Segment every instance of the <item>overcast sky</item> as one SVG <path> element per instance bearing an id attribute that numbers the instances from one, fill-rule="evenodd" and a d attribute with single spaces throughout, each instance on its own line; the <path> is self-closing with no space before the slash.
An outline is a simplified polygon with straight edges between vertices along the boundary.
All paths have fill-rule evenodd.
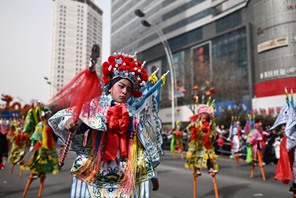
<path id="1" fill-rule="evenodd" d="M 5 94 L 13 96 L 15 101 L 23 101 L 30 104 L 32 99 L 37 99 L 45 103 L 49 101 L 48 90 L 48 85 L 43 77 L 49 76 L 50 68 L 52 25 L 52 0 L 10 0 L 1 2 L 0 11 L 0 52 L 1 56 L 0 63 L 0 95 Z M 111 0 L 94 0 L 103 12 L 103 39 L 102 60 L 106 59 L 110 52 L 110 4 Z M 0 104 L 5 104 L 1 100 Z"/>

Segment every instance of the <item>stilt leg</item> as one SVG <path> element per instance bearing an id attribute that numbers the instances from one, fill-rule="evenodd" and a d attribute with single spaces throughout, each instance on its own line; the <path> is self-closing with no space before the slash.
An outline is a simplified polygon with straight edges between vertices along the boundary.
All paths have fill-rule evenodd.
<path id="1" fill-rule="evenodd" d="M 21 167 L 24 163 L 22 160 L 19 164 L 20 166 L 20 170 L 19 177 L 22 178 L 23 174 L 23 169 Z"/>
<path id="2" fill-rule="evenodd" d="M 235 156 L 236 162 L 236 166 L 240 165 L 239 164 L 239 153 L 236 153 Z"/>
<path id="3" fill-rule="evenodd" d="M 262 176 L 263 181 L 265 181 L 266 180 L 264 168 L 262 157 L 261 151 L 257 151 L 257 154 L 260 168 Z"/>
<path id="4" fill-rule="evenodd" d="M 10 171 L 11 174 L 13 174 L 15 164 L 12 164 Z"/>
<path id="5" fill-rule="evenodd" d="M 23 171 L 20 167 L 20 171 L 19 176 L 21 179 L 23 175 Z"/>
<path id="6" fill-rule="evenodd" d="M 195 167 L 193 170 L 193 198 L 196 198 L 197 195 L 196 194 L 198 177 L 197 170 Z"/>
<path id="7" fill-rule="evenodd" d="M 218 198 L 219 196 L 218 194 L 218 190 L 215 176 L 216 174 L 213 172 L 209 173 L 211 174 L 213 183 L 214 190 L 215 194 L 215 198 Z"/>
<path id="8" fill-rule="evenodd" d="M 20 166 L 20 178 L 24 177 L 23 176 L 23 170 Z"/>
<path id="9" fill-rule="evenodd" d="M 42 175 L 40 178 L 40 185 L 38 194 L 38 198 L 41 198 L 43 188 L 46 176 L 47 175 Z"/>
<path id="10" fill-rule="evenodd" d="M 255 163 L 253 159 L 252 164 L 252 168 L 250 176 L 250 178 L 253 178 L 255 169 Z"/>
<path id="11" fill-rule="evenodd" d="M 184 155 L 182 150 L 180 153 L 181 160 L 182 159 L 183 160 L 184 159 Z"/>
<path id="12" fill-rule="evenodd" d="M 30 173 L 27 183 L 25 189 L 23 193 L 23 197 L 26 197 L 27 192 L 30 186 L 34 179 L 33 175 L 34 174 Z"/>

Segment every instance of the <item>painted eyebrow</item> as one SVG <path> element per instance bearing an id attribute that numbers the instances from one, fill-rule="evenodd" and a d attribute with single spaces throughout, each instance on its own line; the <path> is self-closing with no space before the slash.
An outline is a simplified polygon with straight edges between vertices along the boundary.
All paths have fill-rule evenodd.
<path id="1" fill-rule="evenodd" d="M 120 82 L 119 82 L 122 86 L 127 87 L 127 88 L 130 92 L 132 89 L 132 87 L 125 84 L 126 83 Z"/>

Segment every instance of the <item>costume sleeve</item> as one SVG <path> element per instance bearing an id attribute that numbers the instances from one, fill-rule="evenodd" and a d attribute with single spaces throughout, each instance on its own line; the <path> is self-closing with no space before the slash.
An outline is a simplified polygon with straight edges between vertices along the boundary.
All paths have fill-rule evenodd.
<path id="1" fill-rule="evenodd" d="M 70 109 L 66 109 L 59 111 L 51 117 L 48 121 L 49 126 L 51 127 L 53 131 L 63 142 L 64 143 L 66 143 L 67 139 L 69 135 L 69 131 L 65 130 L 64 125 L 67 119 L 68 118 L 72 116 L 72 110 Z"/>
<path id="2" fill-rule="evenodd" d="M 36 125 L 35 130 L 30 138 L 31 142 L 31 146 L 34 146 L 37 141 L 41 141 L 40 142 L 42 141 L 42 136 L 43 126 L 41 122 L 40 122 Z"/>
<path id="3" fill-rule="evenodd" d="M 58 124 L 58 128 L 61 130 L 65 130 L 65 124 L 67 121 L 71 116 L 65 116 L 60 120 L 62 121 Z"/>
<path id="4" fill-rule="evenodd" d="M 290 180 L 294 179 L 293 178 L 293 175 L 291 165 L 293 162 L 294 151 L 292 149 L 292 152 L 287 151 L 286 142 L 287 144 L 287 138 L 288 137 L 284 136 L 280 144 L 280 156 L 276 169 L 274 179 L 282 181 L 284 184 L 288 184 Z"/>

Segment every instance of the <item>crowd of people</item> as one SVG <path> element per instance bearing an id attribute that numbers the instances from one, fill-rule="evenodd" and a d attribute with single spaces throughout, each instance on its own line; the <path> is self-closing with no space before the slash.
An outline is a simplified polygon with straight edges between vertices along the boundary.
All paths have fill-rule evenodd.
<path id="1" fill-rule="evenodd" d="M 234 159 L 238 157 L 240 161 L 250 162 L 250 159 L 246 157 L 248 157 L 248 146 L 252 145 L 257 141 L 253 139 L 260 139 L 260 149 L 262 150 L 262 154 L 263 160 L 265 165 L 272 164 L 277 164 L 280 154 L 279 152 L 280 148 L 280 143 L 283 137 L 285 129 L 285 125 L 281 125 L 273 129 L 270 129 L 270 125 L 266 126 L 260 121 L 254 124 L 254 120 L 250 121 L 246 120 L 246 126 L 241 127 L 240 121 L 232 122 L 234 124 L 230 124 L 230 128 L 226 129 L 224 125 L 216 126 L 216 131 L 217 135 L 214 144 L 215 152 L 220 155 L 227 156 Z M 190 142 L 190 132 L 186 126 L 181 130 L 179 126 L 182 124 L 177 125 L 177 130 L 171 130 L 163 129 L 163 136 L 165 141 L 163 147 L 167 149 L 169 147 L 166 145 L 170 144 L 170 150 L 174 153 L 174 157 L 178 153 L 185 152 L 187 149 Z M 178 143 L 176 143 L 176 139 L 178 139 Z"/>
<path id="2" fill-rule="evenodd" d="M 232 117 L 230 127 L 226 130 L 224 125 L 219 126 L 215 126 L 215 120 L 212 118 L 207 122 L 211 124 L 203 125 L 202 119 L 206 119 L 203 114 L 199 114 L 192 116 L 195 120 L 191 120 L 190 124 L 182 129 L 178 128 L 179 139 L 183 139 L 183 145 L 188 145 L 188 150 L 183 150 L 186 154 L 186 158 L 185 168 L 193 167 L 194 171 L 193 176 L 201 175 L 200 168 L 206 168 L 211 172 L 218 172 L 218 166 L 215 162 L 216 157 L 216 153 L 223 155 L 229 155 L 230 158 L 235 158 L 237 165 L 241 159 L 252 166 L 250 177 L 253 178 L 255 166 L 260 167 L 262 178 L 265 182 L 265 177 L 264 166 L 268 164 L 276 164 L 276 169 L 274 179 L 281 181 L 286 184 L 293 182 L 289 190 L 295 195 L 296 193 L 296 169 L 295 160 L 296 136 L 295 132 L 296 114 L 296 110 L 293 98 L 293 93 L 291 92 L 291 98 L 288 97 L 288 93 L 286 91 L 286 101 L 272 126 L 266 125 L 260 120 L 256 120 L 254 115 L 247 115 L 245 125 L 242 127 L 238 117 Z M 163 135 L 168 139 L 177 135 L 176 131 L 173 130 Z M 212 132 L 210 133 L 206 126 L 211 126 Z M 213 148 L 215 151 L 212 155 L 208 154 Z M 180 149 L 187 146 L 178 146 L 180 153 Z M 204 165 L 198 164 L 205 160 Z M 200 107 L 204 104 L 199 104 L 198 107 Z M 184 131 L 189 131 L 187 135 Z M 209 118 L 210 113 L 206 114 Z M 175 146 L 173 151 L 176 152 Z M 217 194 L 216 189 L 214 194 Z M 183 138 L 184 136 L 189 138 Z"/>

